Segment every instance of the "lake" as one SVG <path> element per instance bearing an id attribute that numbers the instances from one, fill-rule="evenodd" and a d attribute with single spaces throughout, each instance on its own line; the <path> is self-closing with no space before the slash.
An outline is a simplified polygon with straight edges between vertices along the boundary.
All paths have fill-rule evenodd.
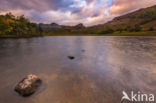
<path id="1" fill-rule="evenodd" d="M 70 37 L 66 37 L 44 37 L 32 38 L 10 39 L 0 39 L 0 92 L 1 90 L 0 99 L 0 103 L 120 103 L 122 96 L 123 96 L 122 91 L 129 93 L 133 90 L 136 94 L 139 90 L 141 93 L 152 94 L 156 95 L 156 37 Z M 14 88 L 18 82 L 22 80 L 27 74 L 36 74 L 42 79 L 43 83 L 37 92 L 31 96 L 26 98 L 21 97 L 15 91 L 14 93 Z M 76 59 L 69 59 L 68 56 L 74 56 Z"/>

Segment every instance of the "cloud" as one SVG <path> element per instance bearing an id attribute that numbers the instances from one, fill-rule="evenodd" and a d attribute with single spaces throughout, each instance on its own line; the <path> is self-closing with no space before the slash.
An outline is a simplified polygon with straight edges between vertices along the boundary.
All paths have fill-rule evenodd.
<path id="1" fill-rule="evenodd" d="M 11 12 L 16 15 L 21 15 L 23 14 L 32 21 L 40 23 L 40 22 L 47 23 L 55 22 L 60 24 L 67 25 L 75 25 L 79 23 L 83 23 L 87 26 L 104 23 L 116 16 L 125 13 L 144 7 L 147 7 L 156 4 L 156 0 L 0 0 L 0 14 L 4 14 L 8 12 Z"/>
<path id="2" fill-rule="evenodd" d="M 49 10 L 53 9 L 51 10 L 56 10 L 60 9 L 67 8 L 71 5 L 74 4 L 73 0 L 0 0 L 1 9 L 2 8 L 6 10 L 16 9 L 29 10 L 44 11 Z"/>
<path id="3" fill-rule="evenodd" d="M 113 4 L 110 9 L 110 13 L 115 14 L 120 14 L 118 15 L 132 11 L 137 9 L 142 8 L 148 7 L 153 5 L 156 4 L 156 0 L 115 0 L 113 3 Z"/>

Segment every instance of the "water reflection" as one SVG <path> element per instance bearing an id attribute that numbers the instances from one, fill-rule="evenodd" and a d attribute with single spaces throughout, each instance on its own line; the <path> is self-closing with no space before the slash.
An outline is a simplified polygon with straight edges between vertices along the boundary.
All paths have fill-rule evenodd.
<path id="1" fill-rule="evenodd" d="M 130 92 L 131 90 L 136 91 L 140 91 L 146 93 L 156 93 L 156 87 L 155 89 L 156 81 L 156 69 L 153 67 L 156 67 L 156 53 L 153 51 L 156 51 L 156 37 L 45 37 L 43 38 L 15 39 L 0 39 L 0 79 L 1 77 L 0 84 L 0 90 L 3 94 L 0 95 L 0 100 L 5 103 L 52 103 L 102 103 L 113 103 L 120 102 L 123 90 Z M 39 91 L 32 96 L 28 98 L 23 98 L 19 96 L 13 90 L 14 87 L 19 80 L 29 73 L 33 73 L 41 77 L 44 82 L 42 86 Z M 69 60 L 68 57 L 69 55 L 76 57 L 74 60 Z"/>

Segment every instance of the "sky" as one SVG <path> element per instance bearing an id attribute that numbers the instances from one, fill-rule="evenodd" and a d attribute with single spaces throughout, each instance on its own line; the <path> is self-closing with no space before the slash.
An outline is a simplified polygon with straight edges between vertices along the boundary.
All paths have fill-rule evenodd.
<path id="1" fill-rule="evenodd" d="M 138 9 L 156 5 L 156 0 L 0 0 L 0 14 L 5 14 L 11 11 L 14 15 L 18 16 L 24 14 L 30 21 L 40 23 L 47 23 L 49 24 L 54 22 L 63 25 L 75 25 L 81 23 L 82 23 L 87 26 L 89 26 L 106 23 L 108 21 L 113 19 L 114 17 L 119 16 Z"/>

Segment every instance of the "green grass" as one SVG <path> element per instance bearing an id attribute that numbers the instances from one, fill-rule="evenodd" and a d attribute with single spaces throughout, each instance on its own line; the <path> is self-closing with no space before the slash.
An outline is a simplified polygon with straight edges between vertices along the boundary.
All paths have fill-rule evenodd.
<path id="1" fill-rule="evenodd" d="M 106 34 L 106 36 L 156 36 L 156 31 L 145 31 L 147 32 L 143 31 L 145 32 L 124 32 L 122 33 L 116 32 L 112 34 Z"/>
<path id="2" fill-rule="evenodd" d="M 23 36 L 11 35 L 6 35 L 2 34 L 4 35 L 0 35 L 0 38 L 28 38 L 37 37 L 41 37 L 39 36 L 33 36 L 35 35 L 31 36 L 27 35 L 29 36 Z"/>
<path id="3" fill-rule="evenodd" d="M 125 32 L 119 33 L 121 32 L 116 32 L 112 34 L 77 34 L 63 33 L 65 34 L 61 33 L 44 33 L 43 36 L 156 36 L 156 31 L 146 31 L 142 32 Z"/>
<path id="4" fill-rule="evenodd" d="M 63 33 L 65 34 L 61 33 L 44 33 L 41 35 L 46 36 L 156 36 L 156 31 L 148 31 L 144 32 L 121 32 L 123 33 L 116 32 L 112 34 L 77 34 Z M 14 35 L 0 35 L 0 38 L 23 38 L 20 36 L 21 37 Z M 24 36 L 29 38 L 30 37 L 36 37 L 34 36 Z"/>

